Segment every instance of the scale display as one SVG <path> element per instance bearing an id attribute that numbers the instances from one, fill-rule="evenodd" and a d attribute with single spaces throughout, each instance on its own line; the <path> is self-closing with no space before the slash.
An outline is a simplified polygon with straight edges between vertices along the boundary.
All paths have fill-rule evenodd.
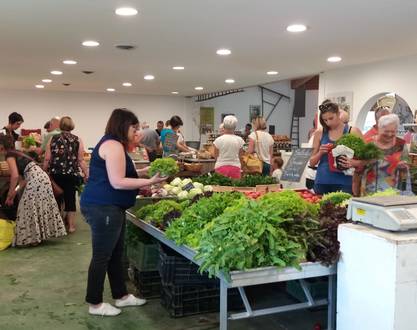
<path id="1" fill-rule="evenodd" d="M 350 220 L 365 223 L 373 226 L 377 228 L 393 231 L 405 231 L 415 229 L 417 229 L 417 197 L 405 196 L 381 196 L 377 197 L 372 197 L 352 198 L 349 204 L 347 216 Z"/>

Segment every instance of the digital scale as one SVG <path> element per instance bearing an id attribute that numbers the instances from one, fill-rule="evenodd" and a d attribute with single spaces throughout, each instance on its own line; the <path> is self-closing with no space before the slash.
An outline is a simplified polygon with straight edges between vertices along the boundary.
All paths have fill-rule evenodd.
<path id="1" fill-rule="evenodd" d="M 374 226 L 374 227 L 391 231 L 405 231 L 415 229 L 417 229 L 417 197 L 405 196 L 388 196 L 370 197 L 352 198 L 349 204 L 347 214 L 347 218 L 355 221 L 360 222 Z"/>

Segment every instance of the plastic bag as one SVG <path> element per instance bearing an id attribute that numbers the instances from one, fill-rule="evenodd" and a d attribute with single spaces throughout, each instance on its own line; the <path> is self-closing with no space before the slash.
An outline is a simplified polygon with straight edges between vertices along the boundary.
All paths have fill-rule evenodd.
<path id="1" fill-rule="evenodd" d="M 338 145 L 329 152 L 329 166 L 330 170 L 337 172 L 342 172 L 346 175 L 348 175 L 352 176 L 354 172 L 354 168 L 348 168 L 348 169 L 341 167 L 339 163 L 338 164 L 338 159 L 343 156 L 349 159 L 352 159 L 354 155 L 354 151 L 350 148 L 347 147 L 343 145 Z"/>
<path id="2" fill-rule="evenodd" d="M 15 222 L 7 220 L 1 219 L 0 220 L 0 251 L 4 250 L 7 248 L 12 244 L 14 237 L 15 226 Z"/>

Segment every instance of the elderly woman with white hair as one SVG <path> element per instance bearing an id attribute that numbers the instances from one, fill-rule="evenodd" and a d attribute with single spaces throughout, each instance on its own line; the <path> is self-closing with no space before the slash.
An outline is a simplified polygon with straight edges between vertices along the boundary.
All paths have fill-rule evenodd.
<path id="1" fill-rule="evenodd" d="M 388 114 L 380 118 L 378 122 L 378 133 L 368 142 L 372 142 L 383 152 L 384 158 L 369 162 L 366 166 L 362 174 L 361 187 L 361 195 L 369 194 L 379 191 L 383 191 L 389 188 L 393 188 L 401 190 L 405 189 L 404 183 L 407 178 L 408 168 L 406 160 L 408 155 L 406 146 L 404 140 L 396 136 L 400 122 L 397 114 Z"/>
<path id="2" fill-rule="evenodd" d="M 215 166 L 215 172 L 231 178 L 238 179 L 241 177 L 241 166 L 240 157 L 243 151 L 244 142 L 242 138 L 234 134 L 235 129 L 238 121 L 236 117 L 228 114 L 223 121 L 223 126 L 224 134 L 216 139 L 214 142 L 214 148 L 216 161 Z"/>

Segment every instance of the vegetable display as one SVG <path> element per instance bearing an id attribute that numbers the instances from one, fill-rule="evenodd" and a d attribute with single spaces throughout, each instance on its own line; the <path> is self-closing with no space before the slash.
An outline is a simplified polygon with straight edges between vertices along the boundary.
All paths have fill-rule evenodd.
<path id="1" fill-rule="evenodd" d="M 202 195 L 208 192 L 212 192 L 213 190 L 212 186 L 208 185 L 204 185 L 200 182 L 194 181 L 188 178 L 182 180 L 182 179 L 178 177 L 172 180 L 170 184 L 165 184 L 162 189 L 164 191 L 162 192 L 164 196 L 174 196 L 179 197 L 177 198 L 181 200 L 192 199 L 198 195 Z"/>
<path id="2" fill-rule="evenodd" d="M 155 204 L 150 204 L 143 207 L 138 210 L 135 215 L 140 219 L 145 221 L 150 222 L 159 228 L 163 224 L 164 220 L 164 216 L 168 213 L 175 211 L 181 213 L 184 207 L 188 206 L 188 202 L 186 203 L 179 203 L 173 200 L 163 200 Z"/>
<path id="3" fill-rule="evenodd" d="M 233 271 L 267 266 L 288 267 L 299 267 L 300 262 L 307 260 L 329 265 L 335 263 L 339 256 L 339 243 L 337 239 L 337 229 L 339 224 L 346 223 L 346 208 L 344 204 L 349 201 L 351 195 L 341 192 L 331 193 L 323 196 L 320 204 L 310 198 L 305 199 L 302 193 L 291 190 L 284 190 L 261 195 L 245 194 L 237 192 L 208 193 L 213 196 L 206 197 L 201 194 L 195 195 L 193 199 L 180 202 L 169 200 L 163 200 L 156 204 L 145 206 L 137 211 L 136 216 L 164 230 L 167 237 L 179 245 L 186 245 L 197 251 L 195 259 L 201 262 L 200 270 L 213 275 L 220 271 L 227 276 Z M 170 182 L 173 188 L 191 184 L 180 179 Z"/>
<path id="4" fill-rule="evenodd" d="M 201 243 L 198 249 L 198 253 L 195 258 L 202 261 L 200 271 L 209 271 L 209 275 L 213 275 L 220 271 L 224 272 L 227 277 L 231 270 L 241 270 L 265 266 L 276 266 L 283 267 L 290 266 L 299 267 L 299 262 L 303 259 L 305 252 L 301 245 L 289 238 L 286 231 L 281 228 L 281 224 L 289 220 L 282 217 L 270 209 L 266 209 L 259 203 L 246 199 L 240 199 L 236 204 L 205 226 L 201 239 Z"/>
<path id="5" fill-rule="evenodd" d="M 368 160 L 382 158 L 383 154 L 374 143 L 370 142 L 371 143 L 366 143 L 359 137 L 353 134 L 349 133 L 344 135 L 336 141 L 336 145 L 343 145 L 353 150 L 354 152 L 354 157 L 361 160 Z"/>
<path id="6" fill-rule="evenodd" d="M 275 184 L 276 182 L 274 178 L 267 176 L 257 175 L 253 175 L 249 174 L 245 175 L 240 179 L 233 179 L 224 176 L 217 173 L 209 173 L 211 174 L 206 174 L 195 178 L 196 181 L 200 182 L 205 185 L 217 185 L 224 186 L 247 187 L 255 187 L 256 185 L 260 185 Z"/>
<path id="7" fill-rule="evenodd" d="M 206 224 L 219 215 L 223 213 L 226 208 L 231 206 L 244 196 L 240 193 L 234 192 L 228 192 L 226 193 L 217 193 L 208 198 L 203 198 L 185 209 L 180 218 L 173 221 L 166 231 L 167 237 L 173 240 L 179 245 L 184 244 L 196 249 L 199 246 L 201 233 Z"/>
<path id="8" fill-rule="evenodd" d="M 326 194 L 323 196 L 320 202 L 320 206 L 321 205 L 328 203 L 331 203 L 335 205 L 339 205 L 348 200 L 353 196 L 348 193 L 343 192 L 341 191 L 337 191 L 339 192 L 334 192 Z"/>
<path id="9" fill-rule="evenodd" d="M 151 163 L 149 171 L 149 175 L 153 177 L 156 173 L 160 173 L 160 176 L 172 176 L 178 173 L 179 172 L 179 168 L 175 160 L 171 158 L 167 157 L 168 158 L 161 158 L 157 159 Z"/>

